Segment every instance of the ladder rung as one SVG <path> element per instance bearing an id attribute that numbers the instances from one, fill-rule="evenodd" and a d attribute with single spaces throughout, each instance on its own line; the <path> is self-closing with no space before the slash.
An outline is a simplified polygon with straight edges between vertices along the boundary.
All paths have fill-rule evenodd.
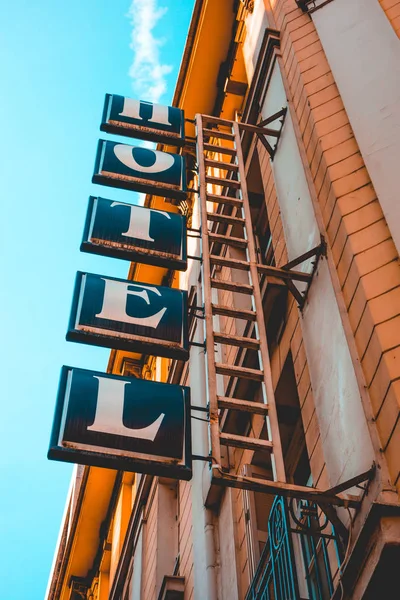
<path id="1" fill-rule="evenodd" d="M 219 213 L 207 213 L 207 219 L 210 221 L 219 222 L 232 225 L 245 225 L 245 219 L 238 217 L 234 217 L 232 216 Z"/>
<path id="2" fill-rule="evenodd" d="M 215 367 L 218 374 L 259 381 L 263 381 L 264 377 L 263 371 L 259 370 L 220 363 L 216 363 Z"/>
<path id="3" fill-rule="evenodd" d="M 218 404 L 218 408 L 232 409 L 251 413 L 256 414 L 267 415 L 269 409 L 268 405 L 260 402 L 247 401 L 239 399 L 226 397 L 217 397 Z"/>
<path id="4" fill-rule="evenodd" d="M 239 166 L 233 163 L 230 163 L 208 159 L 205 159 L 205 165 L 208 167 L 212 167 L 218 169 L 232 171 L 238 171 Z"/>
<path id="5" fill-rule="evenodd" d="M 219 279 L 211 279 L 211 285 L 213 288 L 220 289 L 228 291 L 235 293 L 239 293 L 248 295 L 252 295 L 254 290 L 252 285 L 235 282 Z"/>
<path id="6" fill-rule="evenodd" d="M 223 432 L 220 435 L 220 442 L 222 445 L 246 449 L 255 450 L 267 450 L 272 452 L 273 446 L 272 442 L 265 440 L 255 438 L 251 438 Z"/>
<path id="7" fill-rule="evenodd" d="M 240 182 L 235 180 L 206 175 L 206 182 L 210 184 L 218 185 L 224 187 L 228 187 L 238 189 L 240 188 L 241 184 Z"/>
<path id="8" fill-rule="evenodd" d="M 257 339 L 251 339 L 253 338 L 239 336 L 223 333 L 218 332 L 214 332 L 214 342 L 219 343 L 226 345 L 242 347 L 255 350 L 258 350 L 260 343 Z"/>
<path id="9" fill-rule="evenodd" d="M 208 235 L 210 242 L 214 242 L 219 243 L 226 245 L 231 246 L 242 248 L 246 248 L 248 244 L 247 240 L 243 238 L 232 237 L 213 233 L 209 233 Z"/>
<path id="10" fill-rule="evenodd" d="M 239 309 L 232 308 L 228 306 L 212 304 L 212 308 L 213 314 L 222 315 L 220 316 L 230 317 L 238 319 L 242 319 L 248 321 L 256 321 L 256 312 L 251 310 Z"/>
<path id="11" fill-rule="evenodd" d="M 268 275 L 275 276 L 284 280 L 295 280 L 305 282 L 309 282 L 312 278 L 312 274 L 304 272 L 299 271 L 287 270 L 275 267 L 260 264 L 256 266 L 260 272 Z"/>
<path id="12" fill-rule="evenodd" d="M 235 148 L 229 148 L 227 147 L 204 143 L 203 148 L 206 151 L 217 152 L 215 153 L 223 154 L 231 156 L 236 156 L 237 152 Z"/>
<path id="13" fill-rule="evenodd" d="M 234 269 L 243 270 L 247 271 L 251 268 L 248 262 L 241 260 L 228 258 L 214 255 L 210 255 L 210 260 L 211 264 L 216 265 L 225 266 Z"/>
<path id="14" fill-rule="evenodd" d="M 225 119 L 212 115 L 202 115 L 202 123 L 204 124 L 209 123 L 217 125 L 227 126 L 232 127 L 233 125 L 233 121 Z"/>
<path id="15" fill-rule="evenodd" d="M 234 139 L 234 135 L 235 134 L 222 131 L 206 128 L 204 128 L 203 131 L 204 136 L 208 136 L 227 140 L 232 140 Z"/>
<path id="16" fill-rule="evenodd" d="M 207 200 L 213 202 L 221 204 L 225 204 L 237 207 L 242 207 L 243 203 L 244 202 L 240 199 L 227 196 L 212 194 L 207 193 Z"/>

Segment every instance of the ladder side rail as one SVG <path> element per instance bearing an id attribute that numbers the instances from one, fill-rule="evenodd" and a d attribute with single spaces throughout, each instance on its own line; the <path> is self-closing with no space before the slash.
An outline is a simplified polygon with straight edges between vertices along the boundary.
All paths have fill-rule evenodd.
<path id="1" fill-rule="evenodd" d="M 241 142 L 240 129 L 238 123 L 233 122 L 233 129 L 235 137 L 235 143 L 239 168 L 239 174 L 241 185 L 241 190 L 248 243 L 248 251 L 251 281 L 253 288 L 254 307 L 257 317 L 258 336 L 260 341 L 260 352 L 263 374 L 263 382 L 265 387 L 266 401 L 269 407 L 268 421 L 269 421 L 271 440 L 273 443 L 273 459 L 276 479 L 281 482 L 285 482 L 286 478 L 276 405 L 275 400 L 268 347 L 266 335 L 266 329 L 258 274 L 257 261 L 252 225 L 250 206 L 247 188 L 246 176 Z"/>
<path id="2" fill-rule="evenodd" d="M 212 298 L 210 252 L 208 234 L 207 211 L 207 192 L 206 173 L 204 157 L 204 142 L 202 116 L 198 113 L 196 116 L 197 150 L 197 159 L 199 171 L 199 190 L 201 221 L 201 237 L 202 259 L 201 268 L 203 281 L 202 282 L 202 288 L 204 311 L 204 327 L 206 350 L 206 371 L 207 383 L 206 388 L 208 396 L 209 414 L 209 432 L 213 459 L 216 461 L 217 465 L 221 466 L 221 457 L 220 436 L 219 419 L 217 397 L 217 375 L 215 363 L 213 328 Z"/>

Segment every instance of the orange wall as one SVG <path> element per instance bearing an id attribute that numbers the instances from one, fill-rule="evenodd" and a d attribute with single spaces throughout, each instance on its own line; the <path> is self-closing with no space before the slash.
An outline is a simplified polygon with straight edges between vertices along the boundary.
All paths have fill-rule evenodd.
<path id="1" fill-rule="evenodd" d="M 398 36 L 400 37 L 400 0 L 379 0 L 380 3 L 387 16 Z"/>

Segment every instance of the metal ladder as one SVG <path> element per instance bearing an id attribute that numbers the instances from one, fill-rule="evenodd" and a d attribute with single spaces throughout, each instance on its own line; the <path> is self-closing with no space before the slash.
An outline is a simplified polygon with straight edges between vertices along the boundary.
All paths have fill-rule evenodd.
<path id="1" fill-rule="evenodd" d="M 260 269 L 268 275 L 274 274 L 275 268 L 258 265 L 240 136 L 239 123 L 204 115 L 196 115 L 196 123 L 201 219 L 202 267 L 202 284 L 204 313 L 208 396 L 210 427 L 210 441 L 213 466 L 223 474 L 222 467 L 221 446 L 270 452 L 274 481 L 286 482 L 285 472 L 278 420 L 272 380 L 259 278 Z M 268 439 L 221 432 L 219 413 L 221 409 L 231 409 L 264 416 L 267 425 Z M 253 380 L 261 383 L 262 403 L 218 394 L 217 375 L 226 376 L 229 380 L 233 378 Z M 216 344 L 227 348 L 236 347 L 256 351 L 258 356 L 258 369 L 216 361 Z M 214 330 L 215 316 L 229 317 L 253 325 L 251 337 Z M 251 309 L 223 305 L 214 300 L 222 290 L 245 295 L 251 300 Z M 227 255 L 231 248 L 241 249 L 245 254 L 244 261 Z M 245 282 L 233 281 L 232 272 L 242 271 L 248 276 Z M 224 279 L 218 278 L 217 273 L 223 267 L 231 275 Z M 210 185 L 220 186 L 221 193 L 210 192 Z M 230 235 L 233 229 L 242 231 L 242 236 Z M 218 205 L 215 213 L 211 208 L 211 203 Z M 219 234 L 221 227 L 225 231 Z M 215 154 L 220 156 L 215 161 Z"/>
<path id="2" fill-rule="evenodd" d="M 205 504 L 212 506 L 216 498 L 213 484 L 287 497 L 304 499 L 317 503 L 335 525 L 344 528 L 331 506 L 342 506 L 359 509 L 363 498 L 343 497 L 342 493 L 366 481 L 365 492 L 376 471 L 374 463 L 369 470 L 326 490 L 286 482 L 282 447 L 272 379 L 259 275 L 267 277 L 267 286 L 283 283 L 296 299 L 301 310 L 304 305 L 319 260 L 327 250 L 322 235 L 320 244 L 280 268 L 258 264 L 252 225 L 251 213 L 241 141 L 241 129 L 253 132 L 270 147 L 264 136 L 271 136 L 279 140 L 280 131 L 263 127 L 285 114 L 284 109 L 257 126 L 235 122 L 204 115 L 196 115 L 197 148 L 201 218 L 202 272 L 202 288 L 204 312 L 208 402 L 209 408 L 209 431 L 212 469 L 211 484 Z M 271 457 L 272 479 L 266 479 L 229 472 L 229 466 L 223 465 L 221 446 L 254 451 L 268 451 Z M 231 410 L 250 415 L 261 415 L 267 426 L 267 439 L 260 439 L 261 430 L 255 435 L 238 435 L 221 431 L 220 412 Z M 240 380 L 250 380 L 260 383 L 262 394 L 260 403 L 231 396 L 235 388 L 229 384 Z M 214 330 L 214 324 L 221 316 L 247 323 L 244 336 Z M 250 308 L 246 308 L 220 304 L 219 294 L 223 291 L 232 292 L 248 298 L 251 302 Z M 241 348 L 257 354 L 259 368 L 249 368 L 240 363 Z M 235 360 L 226 362 L 216 361 L 216 354 L 220 347 L 239 348 Z M 218 277 L 218 269 L 226 268 L 230 273 L 240 271 L 248 278 L 246 282 Z M 312 273 L 292 269 L 313 257 Z M 246 258 L 239 260 L 225 254 L 231 248 L 240 248 Z M 229 381 L 224 395 L 218 393 L 219 379 L 222 375 Z M 301 293 L 292 281 L 307 282 L 306 289 Z M 220 186 L 221 193 L 210 192 L 209 185 Z M 230 235 L 233 228 L 242 230 L 242 236 Z M 208 203 L 217 204 L 217 210 L 208 207 Z M 277 145 L 269 151 L 272 159 Z M 212 173 L 209 169 L 216 169 L 218 173 Z"/>

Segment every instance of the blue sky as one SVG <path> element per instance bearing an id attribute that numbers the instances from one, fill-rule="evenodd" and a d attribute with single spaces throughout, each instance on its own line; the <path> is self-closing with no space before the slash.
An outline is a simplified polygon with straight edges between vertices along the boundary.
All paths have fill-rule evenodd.
<path id="1" fill-rule="evenodd" d="M 137 195 L 91 184 L 97 140 L 104 136 L 99 130 L 104 94 L 108 92 L 167 103 L 171 101 L 194 0 L 36 0 L 19 0 L 3 3 L 0 25 L 1 80 L 0 111 L 1 116 L 0 173 L 1 210 L 0 263 L 1 280 L 0 297 L 1 330 L 0 397 L 2 416 L 0 423 L 0 460 L 1 478 L 0 513 L 2 597 L 6 600 L 41 600 L 44 596 L 72 469 L 71 465 L 47 461 L 46 456 L 61 364 L 85 368 L 106 370 L 109 350 L 64 342 L 76 270 L 82 270 L 123 277 L 127 274 L 128 263 L 79 253 L 88 196 L 99 194 L 112 199 L 133 202 Z"/>

